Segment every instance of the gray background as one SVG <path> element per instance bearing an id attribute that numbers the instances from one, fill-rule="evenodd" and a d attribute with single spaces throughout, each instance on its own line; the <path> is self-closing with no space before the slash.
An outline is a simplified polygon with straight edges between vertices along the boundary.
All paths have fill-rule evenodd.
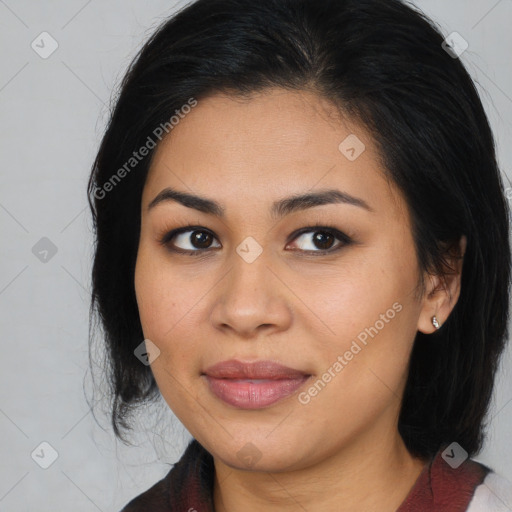
<path id="1" fill-rule="evenodd" d="M 156 0 L 66 1 L 0 0 L 0 149 L 1 153 L 0 218 L 1 233 L 0 312 L 2 343 L 0 401 L 0 425 L 2 452 L 0 463 L 0 511 L 118 511 L 128 501 L 163 477 L 180 455 L 190 436 L 167 410 L 145 409 L 139 415 L 159 424 L 158 430 L 140 422 L 140 434 L 132 438 L 137 446 L 128 448 L 114 439 L 107 416 L 96 413 L 100 427 L 95 421 L 83 392 L 90 388 L 87 354 L 88 314 L 92 242 L 90 216 L 86 201 L 86 180 L 107 119 L 109 100 L 132 57 L 156 26 L 184 2 Z M 419 0 L 415 3 L 440 24 L 445 35 L 457 30 L 470 44 L 462 58 L 477 83 L 496 136 L 500 162 L 505 174 L 512 176 L 512 135 L 511 0 Z M 501 368 L 491 414 L 488 441 L 478 459 L 512 481 L 512 443 L 508 442 L 512 423 L 512 356 L 509 348 Z M 30 45 L 45 30 L 58 42 L 58 49 L 44 60 Z M 45 440 L 59 455 L 46 470 L 35 463 L 50 463 L 52 450 L 38 445 Z M 48 238 L 58 252 L 37 255 L 37 249 L 49 248 Z M 44 51 L 50 49 L 50 40 L 45 38 Z"/>

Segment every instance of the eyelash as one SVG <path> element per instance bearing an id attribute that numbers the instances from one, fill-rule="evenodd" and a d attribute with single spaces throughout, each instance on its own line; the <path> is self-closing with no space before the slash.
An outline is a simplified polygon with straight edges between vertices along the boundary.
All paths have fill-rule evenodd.
<path id="1" fill-rule="evenodd" d="M 293 233 L 287 244 L 304 234 L 311 232 L 313 233 L 321 231 L 333 235 L 335 239 L 339 239 L 342 243 L 336 247 L 324 250 L 319 250 L 315 251 L 299 249 L 293 249 L 293 251 L 303 252 L 319 256 L 332 254 L 354 242 L 349 236 L 335 228 L 328 226 L 317 224 L 313 224 L 304 227 Z M 212 249 L 206 249 L 188 250 L 171 248 L 170 243 L 173 238 L 178 235 L 189 231 L 193 232 L 198 231 L 210 234 L 212 237 L 216 238 L 214 234 L 209 230 L 197 225 L 189 225 L 169 231 L 159 238 L 159 243 L 172 252 L 184 255 L 196 256 L 204 256 L 206 252 L 210 252 Z"/>

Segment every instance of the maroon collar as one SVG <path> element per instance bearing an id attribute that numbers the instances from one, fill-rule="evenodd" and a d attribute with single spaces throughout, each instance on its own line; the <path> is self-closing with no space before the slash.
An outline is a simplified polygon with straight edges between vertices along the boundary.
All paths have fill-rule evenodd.
<path id="1" fill-rule="evenodd" d="M 467 459 L 455 469 L 443 458 L 442 454 L 447 447 L 443 447 L 425 466 L 406 498 L 396 512 L 426 512 L 430 511 L 443 512 L 466 512 L 477 486 L 481 484 L 491 469 L 471 459 Z"/>

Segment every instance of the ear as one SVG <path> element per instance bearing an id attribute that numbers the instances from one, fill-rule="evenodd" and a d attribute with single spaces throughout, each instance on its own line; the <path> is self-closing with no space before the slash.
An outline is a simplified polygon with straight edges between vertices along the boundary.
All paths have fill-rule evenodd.
<path id="1" fill-rule="evenodd" d="M 426 283 L 426 290 L 422 302 L 423 302 L 418 322 L 417 329 L 425 334 L 429 334 L 437 330 L 432 323 L 432 317 L 435 316 L 441 326 L 446 322 L 460 295 L 463 260 L 467 245 L 467 238 L 463 234 L 459 242 L 447 252 L 446 261 L 448 266 L 445 270 L 445 274 L 441 276 L 425 273 Z"/>

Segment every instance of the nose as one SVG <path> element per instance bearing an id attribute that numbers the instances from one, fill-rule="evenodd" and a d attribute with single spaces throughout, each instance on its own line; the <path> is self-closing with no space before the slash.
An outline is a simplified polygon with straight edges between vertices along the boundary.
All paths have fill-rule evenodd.
<path id="1" fill-rule="evenodd" d="M 290 305 L 290 300 L 293 295 L 286 285 L 286 277 L 278 269 L 278 265 L 271 265 L 269 255 L 263 251 L 252 263 L 245 260 L 235 252 L 232 258 L 232 266 L 223 279 L 219 282 L 214 291 L 214 304 L 211 314 L 211 320 L 215 328 L 226 332 L 231 330 L 238 338 L 251 339 L 258 337 L 265 330 L 267 334 L 288 329 L 292 320 L 292 309 Z"/>

